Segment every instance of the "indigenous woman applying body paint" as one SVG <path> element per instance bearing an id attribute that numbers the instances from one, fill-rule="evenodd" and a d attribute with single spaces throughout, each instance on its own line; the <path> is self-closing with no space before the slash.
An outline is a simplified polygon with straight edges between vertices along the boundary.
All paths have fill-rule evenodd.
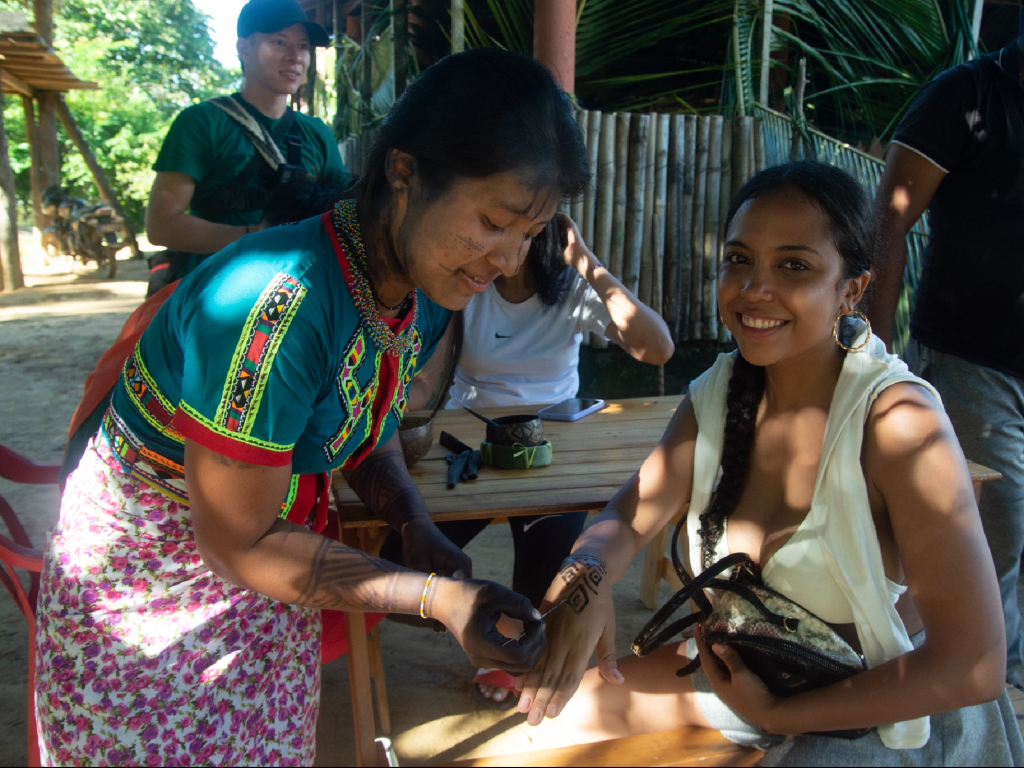
<path id="1" fill-rule="evenodd" d="M 798 163 L 762 171 L 740 190 L 729 212 L 717 304 L 739 347 L 691 384 L 662 440 L 636 474 L 580 538 L 548 593 L 542 609 L 582 589 L 576 610 L 559 609 L 548 618 L 549 642 L 536 669 L 522 680 L 520 708 L 534 725 L 554 716 L 551 737 L 581 742 L 689 726 L 714 728 L 733 741 L 764 749 L 766 765 L 1024 765 L 1024 744 L 1004 687 L 1005 641 L 998 587 L 963 455 L 938 397 L 852 315 L 870 280 L 870 217 L 866 195 L 854 179 L 829 165 Z M 730 553 L 749 552 L 767 584 L 829 623 L 864 656 L 869 669 L 839 683 L 788 697 L 775 697 L 730 647 L 695 641 L 667 645 L 642 658 L 615 659 L 611 587 L 643 547 L 687 504 L 687 565 L 696 573 Z M 701 670 L 682 679 L 674 674 L 699 652 Z M 843 739 L 821 732 L 870 729 L 859 738 Z M 596 648 L 599 668 L 583 672 Z"/>
<path id="2" fill-rule="evenodd" d="M 541 65 L 515 54 L 488 49 L 451 56 L 428 69 L 408 88 L 380 129 L 355 196 L 321 217 L 248 236 L 205 262 L 182 282 L 159 312 L 129 358 L 102 426 L 67 482 L 60 519 L 48 542 L 38 613 L 37 709 L 42 757 L 46 764 L 312 764 L 319 695 L 320 608 L 420 613 L 445 623 L 475 664 L 523 672 L 534 664 L 544 644 L 544 625 L 528 600 L 498 585 L 471 579 L 471 561 L 436 529 L 404 465 L 395 429 L 406 407 L 410 381 L 441 343 L 451 316 L 499 275 L 515 273 L 535 235 L 551 220 L 562 196 L 580 193 L 588 179 L 585 151 L 568 99 Z M 403 535 L 405 569 L 319 536 L 326 512 L 328 471 L 339 467 L 364 502 Z M 525 621 L 527 635 L 508 645 L 495 627 L 501 613 Z M 501 219 L 506 225 L 497 233 L 486 222 Z"/>

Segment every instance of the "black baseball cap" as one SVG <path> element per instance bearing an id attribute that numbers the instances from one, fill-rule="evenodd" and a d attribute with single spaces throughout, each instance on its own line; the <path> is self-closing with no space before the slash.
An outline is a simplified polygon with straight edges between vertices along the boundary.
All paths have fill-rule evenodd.
<path id="1" fill-rule="evenodd" d="M 297 0 L 249 0 L 240 12 L 237 24 L 237 33 L 239 38 L 246 38 L 255 33 L 271 34 L 296 24 L 302 24 L 306 27 L 311 43 L 314 47 L 327 47 L 330 43 L 329 35 L 322 26 L 309 20 L 306 13 Z"/>

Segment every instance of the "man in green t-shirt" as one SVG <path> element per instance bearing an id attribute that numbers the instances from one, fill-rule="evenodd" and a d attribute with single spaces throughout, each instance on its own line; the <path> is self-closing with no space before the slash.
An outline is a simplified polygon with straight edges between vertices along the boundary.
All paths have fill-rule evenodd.
<path id="1" fill-rule="evenodd" d="M 287 104 L 306 78 L 313 48 L 328 46 L 329 38 L 322 26 L 309 21 L 297 0 L 251 0 L 242 9 L 238 21 L 238 53 L 245 81 L 242 90 L 230 98 L 205 102 L 185 109 L 174 121 L 155 164 L 156 178 L 150 195 L 146 224 L 150 242 L 170 249 L 151 264 L 150 293 L 191 271 L 205 256 L 215 252 L 259 227 L 267 191 L 278 183 L 305 174 L 306 179 L 343 186 L 346 172 L 333 133 L 321 120 L 292 111 Z M 215 101 L 232 108 L 262 136 L 263 128 L 280 153 L 266 146 L 260 151 L 240 121 Z M 266 158 L 267 149 L 286 161 L 275 169 Z"/>

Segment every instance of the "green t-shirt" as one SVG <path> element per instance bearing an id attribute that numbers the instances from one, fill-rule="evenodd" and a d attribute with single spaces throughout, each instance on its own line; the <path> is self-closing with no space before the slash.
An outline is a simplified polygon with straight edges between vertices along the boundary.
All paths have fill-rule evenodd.
<path id="1" fill-rule="evenodd" d="M 200 199 L 206 194 L 233 180 L 249 163 L 256 151 L 254 146 L 238 123 L 216 105 L 205 102 L 187 108 L 178 115 L 168 132 L 154 167 L 157 172 L 178 172 L 191 176 L 197 183 L 194 199 Z M 296 116 L 302 141 L 302 163 L 311 181 L 324 180 L 340 185 L 345 182 L 345 170 L 334 135 L 321 120 L 296 112 Z M 258 225 L 262 218 L 262 210 L 244 212 L 231 212 L 215 222 L 235 226 Z M 272 134 L 280 121 L 266 117 L 254 107 L 243 101 L 245 108 Z M 277 144 L 287 159 L 287 136 L 282 136 Z M 248 182 L 247 188 L 258 188 L 259 182 L 255 175 Z"/>

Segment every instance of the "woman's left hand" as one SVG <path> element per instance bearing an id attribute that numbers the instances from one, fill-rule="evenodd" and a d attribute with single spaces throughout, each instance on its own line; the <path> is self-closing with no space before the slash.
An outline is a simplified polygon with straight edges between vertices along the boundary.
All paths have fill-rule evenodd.
<path id="1" fill-rule="evenodd" d="M 719 643 L 709 647 L 704 640 L 699 623 L 694 634 L 701 661 L 701 665 L 715 692 L 728 706 L 748 720 L 769 732 L 773 711 L 782 700 L 770 692 L 761 679 L 748 668 L 734 649 Z"/>

